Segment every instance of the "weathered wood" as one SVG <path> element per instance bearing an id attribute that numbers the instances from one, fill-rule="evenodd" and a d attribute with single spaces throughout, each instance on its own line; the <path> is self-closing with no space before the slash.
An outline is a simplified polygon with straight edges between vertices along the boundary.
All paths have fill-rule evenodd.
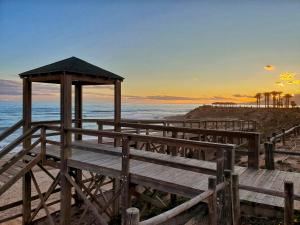
<path id="1" fill-rule="evenodd" d="M 230 150 L 228 148 L 225 152 L 224 158 L 225 156 L 224 168 L 228 170 L 234 171 L 235 157 L 235 150 L 234 148 Z"/>
<path id="2" fill-rule="evenodd" d="M 224 207 L 226 219 L 226 224 L 228 225 L 232 225 L 233 221 L 233 217 L 232 200 L 232 175 L 230 170 L 226 170 L 224 171 L 225 185 L 225 200 Z"/>
<path id="3" fill-rule="evenodd" d="M 139 209 L 135 208 L 131 207 L 133 208 L 128 208 L 126 211 L 126 225 L 139 225 L 140 216 L 139 213 Z"/>
<path id="4" fill-rule="evenodd" d="M 234 173 L 233 175 L 232 173 L 232 193 L 233 211 L 233 224 L 236 225 L 240 225 L 241 221 L 240 216 L 240 205 L 239 188 L 239 178 L 238 174 Z"/>
<path id="5" fill-rule="evenodd" d="M 294 187 L 293 182 L 286 181 L 284 184 L 284 207 L 284 225 L 293 225 L 294 223 Z"/>
<path id="6" fill-rule="evenodd" d="M 275 169 L 274 156 L 274 147 L 275 147 L 274 143 L 270 142 L 266 142 L 265 144 L 264 142 L 265 154 L 265 163 L 266 169 L 273 170 Z"/>
<path id="7" fill-rule="evenodd" d="M 82 85 L 80 84 L 76 84 L 75 87 L 75 99 L 74 104 L 75 111 L 74 109 L 75 115 L 75 127 L 78 128 L 82 128 Z M 75 134 L 75 140 L 82 140 L 82 135 L 80 134 Z"/>
<path id="8" fill-rule="evenodd" d="M 217 209 L 217 194 L 216 189 L 217 181 L 215 177 L 209 177 L 208 184 L 208 188 L 211 192 L 212 190 L 212 194 L 208 199 L 209 217 L 210 225 L 217 225 L 218 214 Z"/>
<path id="9" fill-rule="evenodd" d="M 23 81 L 23 134 L 25 134 L 31 127 L 31 123 L 32 117 L 31 113 L 32 109 L 32 84 L 31 79 L 28 78 L 24 78 Z M 23 185 L 22 186 L 23 191 L 22 192 L 23 204 L 22 209 L 23 213 L 23 217 L 22 221 L 23 225 L 28 225 L 28 221 L 30 220 L 31 206 L 31 178 L 30 173 L 26 173 L 22 180 Z M 23 144 L 23 148 L 26 149 L 31 145 L 31 140 L 29 137 L 24 140 Z"/>
<path id="10" fill-rule="evenodd" d="M 40 137 L 41 147 L 42 163 L 43 163 L 46 157 L 46 129 L 45 127 L 41 127 L 41 132 Z"/>
<path id="11" fill-rule="evenodd" d="M 116 80 L 114 86 L 114 126 L 115 132 L 121 132 L 121 95 L 121 82 L 120 80 Z M 116 146 L 120 146 L 121 139 L 118 137 L 117 136 L 114 140 L 115 147 Z"/>
<path id="12" fill-rule="evenodd" d="M 123 139 L 122 142 L 122 163 L 121 180 L 122 184 L 121 197 L 121 206 L 122 224 L 125 225 L 126 223 L 126 211 L 129 206 L 129 182 L 130 184 L 129 177 L 129 163 L 130 148 L 129 144 L 130 140 L 128 139 Z"/>
<path id="13" fill-rule="evenodd" d="M 60 167 L 60 171 L 62 175 L 60 185 L 61 183 L 61 210 L 60 225 L 69 225 L 71 217 L 71 185 L 68 181 L 65 176 L 69 171 L 67 161 L 69 156 L 71 156 L 71 151 L 70 147 L 71 141 L 71 132 L 66 129 L 71 128 L 72 124 L 72 81 L 69 75 L 64 74 L 61 79 L 61 138 L 61 146 L 60 161 L 61 159 Z"/>
<path id="14" fill-rule="evenodd" d="M 203 201 L 210 197 L 213 193 L 211 190 L 208 190 L 200 194 L 186 202 L 178 206 L 163 213 L 144 221 L 140 222 L 139 225 L 154 225 L 161 224 L 169 220 L 174 217 L 198 204 L 199 204 L 199 202 Z"/>
<path id="15" fill-rule="evenodd" d="M 259 157 L 260 139 L 260 134 L 258 133 L 256 133 L 253 138 L 249 139 L 249 143 L 248 160 L 248 167 L 254 168 L 255 169 L 259 169 Z"/>
<path id="16" fill-rule="evenodd" d="M 107 225 L 107 224 L 104 219 L 103 219 L 101 215 L 99 215 L 98 211 L 95 207 L 85 195 L 80 188 L 72 179 L 68 174 L 63 175 L 65 176 L 67 180 L 75 189 L 84 201 L 89 207 L 93 212 L 94 214 L 97 218 L 97 222 L 98 222 L 102 225 Z"/>
<path id="17" fill-rule="evenodd" d="M 41 203 L 42 204 L 44 209 L 46 213 L 48 218 L 51 225 L 55 225 L 54 221 L 51 215 L 50 214 L 49 210 L 45 202 L 44 196 L 43 196 L 41 191 L 36 180 L 34 175 L 31 170 L 31 172 L 30 173 L 36 190 L 38 193 Z"/>
<path id="18" fill-rule="evenodd" d="M 224 158 L 221 158 L 217 159 L 217 167 L 216 172 L 217 182 L 218 184 L 222 182 L 223 182 L 224 176 Z"/>
<path id="19" fill-rule="evenodd" d="M 103 137 L 99 135 L 98 138 L 98 143 L 103 143 Z M 103 131 L 103 125 L 98 123 L 98 129 L 99 131 Z"/>
<path id="20" fill-rule="evenodd" d="M 7 137 L 13 133 L 17 130 L 22 126 L 23 126 L 23 119 L 20 120 L 16 123 L 10 127 L 4 130 L 0 135 L 0 141 L 4 140 Z"/>

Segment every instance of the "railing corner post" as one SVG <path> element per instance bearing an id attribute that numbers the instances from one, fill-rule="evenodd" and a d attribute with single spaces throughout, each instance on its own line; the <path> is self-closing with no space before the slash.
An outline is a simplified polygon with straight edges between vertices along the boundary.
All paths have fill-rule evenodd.
<path id="1" fill-rule="evenodd" d="M 133 208 L 128 208 L 126 211 L 126 218 L 125 225 L 138 225 L 140 220 L 140 216 L 139 209 L 137 208 L 131 207 Z"/>
<path id="2" fill-rule="evenodd" d="M 212 191 L 213 191 L 212 197 L 211 195 L 208 200 L 209 216 L 210 225 L 217 225 L 217 221 L 218 216 L 217 211 L 217 196 L 216 189 L 217 181 L 216 177 L 209 177 L 208 180 L 208 189 Z"/>
<path id="3" fill-rule="evenodd" d="M 293 182 L 289 181 L 285 181 L 284 184 L 284 225 L 293 225 L 294 223 L 294 186 Z"/>
<path id="4" fill-rule="evenodd" d="M 233 224 L 236 225 L 240 225 L 241 222 L 240 217 L 240 205 L 239 188 L 239 175 L 235 173 L 233 174 L 232 175 L 232 192 L 233 210 Z"/>

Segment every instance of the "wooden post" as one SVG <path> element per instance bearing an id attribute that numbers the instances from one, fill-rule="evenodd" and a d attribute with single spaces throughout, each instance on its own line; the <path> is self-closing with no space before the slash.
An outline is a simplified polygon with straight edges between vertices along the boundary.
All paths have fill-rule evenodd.
<path id="1" fill-rule="evenodd" d="M 139 223 L 140 217 L 139 213 L 139 209 L 135 208 L 131 207 L 133 208 L 128 208 L 126 211 L 127 217 L 126 221 L 126 225 L 138 225 Z"/>
<path id="2" fill-rule="evenodd" d="M 217 181 L 218 184 L 222 182 L 223 182 L 224 176 L 224 158 L 218 158 L 217 161 L 217 169 L 216 173 Z"/>
<path id="3" fill-rule="evenodd" d="M 80 84 L 76 84 L 75 87 L 75 103 L 74 107 L 75 117 L 75 128 L 82 128 L 82 85 Z M 75 181 L 81 189 L 82 187 L 82 171 L 83 170 L 74 168 L 71 170 L 74 170 L 75 174 Z M 78 205 L 82 204 L 83 200 L 81 199 L 79 194 L 76 192 L 76 193 L 75 203 Z M 75 134 L 74 137 L 76 141 L 81 141 L 82 139 L 82 135 L 80 134 Z"/>
<path id="4" fill-rule="evenodd" d="M 248 167 L 254 168 L 255 169 L 259 169 L 259 155 L 260 139 L 260 135 L 259 133 L 255 133 L 255 135 L 251 138 L 249 140 L 248 158 Z"/>
<path id="5" fill-rule="evenodd" d="M 239 178 L 238 174 L 234 174 L 236 173 L 232 174 L 232 193 L 233 211 L 233 225 L 240 225 L 241 221 L 240 214 L 240 205 L 239 188 Z"/>
<path id="6" fill-rule="evenodd" d="M 232 205 L 232 175 L 230 170 L 226 170 L 224 171 L 225 183 L 225 197 L 224 206 L 226 221 L 226 225 L 232 225 L 233 220 Z"/>
<path id="7" fill-rule="evenodd" d="M 265 142 L 267 143 L 264 143 L 265 153 L 265 163 L 266 169 L 273 170 L 275 169 L 274 156 L 274 147 L 275 147 L 274 143 L 269 142 Z"/>
<path id="8" fill-rule="evenodd" d="M 136 144 L 136 149 L 140 149 L 141 147 L 141 141 L 140 143 L 137 139 Z M 136 134 L 140 134 L 141 133 L 141 129 L 139 128 L 136 129 Z M 140 122 L 137 123 L 140 124 Z"/>
<path id="9" fill-rule="evenodd" d="M 120 80 L 116 80 L 114 86 L 114 126 L 115 132 L 121 132 L 121 96 L 121 82 Z M 115 146 L 120 146 L 121 144 L 121 139 L 119 138 L 115 138 L 114 143 Z"/>
<path id="10" fill-rule="evenodd" d="M 129 177 L 130 151 L 130 147 L 129 142 L 130 142 L 129 138 L 124 138 L 122 141 L 122 163 L 121 180 L 122 184 L 121 197 L 121 211 L 122 221 L 122 225 L 126 225 L 126 211 L 129 206 Z"/>
<path id="11" fill-rule="evenodd" d="M 103 131 L 103 126 L 102 122 L 98 121 L 98 129 L 99 131 Z M 99 145 L 101 143 L 103 143 L 103 137 L 102 136 L 98 136 L 98 141 Z"/>
<path id="12" fill-rule="evenodd" d="M 67 160 L 71 153 L 70 145 L 71 143 L 71 132 L 64 130 L 72 127 L 72 80 L 70 75 L 63 74 L 61 81 L 61 138 L 61 161 L 60 165 L 61 179 L 61 216 L 60 221 L 61 225 L 69 225 L 71 216 L 71 185 L 67 179 L 64 175 L 69 173 L 69 169 L 67 164 Z"/>
<path id="13" fill-rule="evenodd" d="M 42 163 L 44 163 L 46 155 L 46 129 L 43 125 L 43 127 L 41 127 L 41 138 L 40 136 L 41 140 L 41 149 L 42 159 Z"/>
<path id="14" fill-rule="evenodd" d="M 284 225 L 293 225 L 294 223 L 294 189 L 293 182 L 287 181 L 285 181 L 284 184 L 284 221 Z"/>
<path id="15" fill-rule="evenodd" d="M 82 85 L 80 84 L 76 84 L 75 87 L 75 121 L 75 128 L 82 128 Z M 82 140 L 82 135 L 80 134 L 75 134 L 75 140 Z"/>
<path id="16" fill-rule="evenodd" d="M 216 179 L 215 177 L 209 177 L 208 182 L 208 189 L 212 191 L 213 191 L 213 195 L 208 199 L 209 217 L 210 225 L 217 225 L 218 214 L 217 211 L 217 201 L 216 184 L 217 184 Z"/>
<path id="17" fill-rule="evenodd" d="M 177 156 L 178 152 L 177 153 L 177 149 L 178 151 L 177 146 L 172 146 L 171 151 L 171 155 L 173 156 Z M 172 131 L 172 138 L 178 138 L 177 133 L 177 132 Z"/>
<path id="18" fill-rule="evenodd" d="M 234 148 L 230 149 L 226 149 L 225 154 L 225 161 L 224 168 L 228 170 L 234 171 L 235 159 L 235 152 Z"/>
<path id="19" fill-rule="evenodd" d="M 31 128 L 32 108 L 32 83 L 30 79 L 31 78 L 23 78 L 23 124 L 23 133 L 24 133 Z M 28 225 L 30 220 L 31 214 L 31 177 L 30 173 L 26 173 L 22 180 L 22 194 L 23 204 L 22 208 L 23 216 L 22 221 L 23 225 Z M 23 148 L 26 149 L 30 147 L 31 143 L 31 138 L 29 138 L 23 141 Z"/>

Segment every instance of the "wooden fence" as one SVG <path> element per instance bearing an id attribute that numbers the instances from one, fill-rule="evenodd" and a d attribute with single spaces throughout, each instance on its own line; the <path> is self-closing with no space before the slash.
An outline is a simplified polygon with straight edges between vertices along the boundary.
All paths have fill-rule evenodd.
<path id="1" fill-rule="evenodd" d="M 276 144 L 280 143 L 283 147 L 285 145 L 289 137 L 293 136 L 295 139 L 300 133 L 300 125 L 297 125 L 287 130 L 283 129 L 282 129 L 281 133 L 277 134 L 274 133 L 270 139 L 266 142 L 264 143 L 265 155 L 265 165 L 267 169 L 274 170 L 275 168 L 274 155 L 275 153 L 280 154 L 291 155 L 296 156 L 300 156 L 300 152 L 281 150 L 276 150 Z"/>
<path id="2" fill-rule="evenodd" d="M 248 149 L 242 152 L 248 154 L 248 167 L 259 169 L 259 161 L 260 139 L 260 134 L 256 132 L 250 132 L 232 131 L 204 129 L 195 128 L 179 127 L 168 126 L 154 125 L 135 123 L 121 122 L 120 125 L 123 128 L 128 128 L 135 129 L 135 133 L 139 134 L 143 133 L 149 136 L 157 136 L 157 132 L 161 132 L 162 137 L 166 137 L 170 132 L 172 138 L 181 139 L 186 139 L 188 135 L 190 139 L 194 140 L 198 140 L 206 142 L 216 143 L 237 144 L 236 151 L 241 146 Z M 97 120 L 99 130 L 103 130 L 103 126 L 113 126 L 115 122 L 111 121 Z M 178 155 L 179 147 L 172 150 L 174 155 Z M 146 150 L 150 150 L 150 143 L 146 143 Z M 101 143 L 103 140 L 101 136 L 99 136 L 98 142 Z M 139 148 L 137 142 L 135 147 Z M 154 149 L 158 147 L 153 146 Z"/>

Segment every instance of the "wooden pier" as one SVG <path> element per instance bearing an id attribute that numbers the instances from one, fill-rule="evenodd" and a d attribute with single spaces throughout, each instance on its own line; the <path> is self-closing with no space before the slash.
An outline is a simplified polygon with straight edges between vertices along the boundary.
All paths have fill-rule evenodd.
<path id="1" fill-rule="evenodd" d="M 273 168 L 260 169 L 259 156 L 262 152 L 260 134 L 256 132 L 256 123 L 252 121 L 220 121 L 170 120 L 138 121 L 121 119 L 121 83 L 124 78 L 73 57 L 68 59 L 20 74 L 23 81 L 23 119 L 0 135 L 0 142 L 20 128 L 23 128 L 23 134 L 0 151 L 0 198 L 18 179 L 23 178 L 22 200 L 0 207 L 4 211 L 22 204 L 22 213 L 13 217 L 22 216 L 23 225 L 34 224 L 38 213 L 44 208 L 48 224 L 52 225 L 56 223 L 48 207 L 53 203 L 48 201 L 51 195 L 60 192 L 60 198 L 55 202 L 60 204 L 60 225 L 72 225 L 71 208 L 85 206 L 84 212 L 79 220 L 82 221 L 87 213 L 92 213 L 98 224 L 105 225 L 113 218 L 121 214 L 121 225 L 130 224 L 140 225 L 169 224 L 177 216 L 202 202 L 208 203 L 210 225 L 217 225 L 222 219 L 227 224 L 240 225 L 241 204 L 258 205 L 271 208 L 283 209 L 285 225 L 293 224 L 293 210 L 300 210 L 300 177 L 298 173 L 280 171 Z M 61 84 L 61 119 L 57 121 L 32 121 L 31 114 L 32 82 L 40 82 Z M 114 101 L 115 107 L 114 120 L 82 119 L 82 85 L 113 85 L 115 96 Z M 159 215 L 143 221 L 139 218 L 149 205 L 165 207 L 170 203 L 175 203 L 179 195 L 189 200 Z M 47 191 L 42 193 L 32 169 L 37 166 L 46 173 L 52 181 Z M 247 156 L 248 167 L 235 166 L 235 159 L 238 154 Z M 132 209 L 132 200 L 148 202 L 142 209 Z M 72 85 L 75 85 L 75 115 L 72 119 Z M 167 194 L 169 203 L 165 203 L 157 194 L 158 192 Z M 84 123 L 93 123 L 97 129 L 84 129 Z M 150 197 L 138 191 L 141 187 L 152 193 Z M 52 167 L 59 171 L 54 177 L 47 169 Z M 32 201 L 37 199 L 41 201 L 36 207 L 32 207 Z M 37 195 L 32 197 L 32 183 L 37 191 Z M 0 218 L 0 223 L 8 220 L 11 218 Z M 90 173 L 91 177 L 83 177 L 84 173 Z M 21 150 L 14 152 L 21 145 Z M 269 165 L 271 156 L 267 158 Z M 105 187 L 107 193 L 100 188 Z M 272 149 L 265 152 L 273 153 Z"/>

